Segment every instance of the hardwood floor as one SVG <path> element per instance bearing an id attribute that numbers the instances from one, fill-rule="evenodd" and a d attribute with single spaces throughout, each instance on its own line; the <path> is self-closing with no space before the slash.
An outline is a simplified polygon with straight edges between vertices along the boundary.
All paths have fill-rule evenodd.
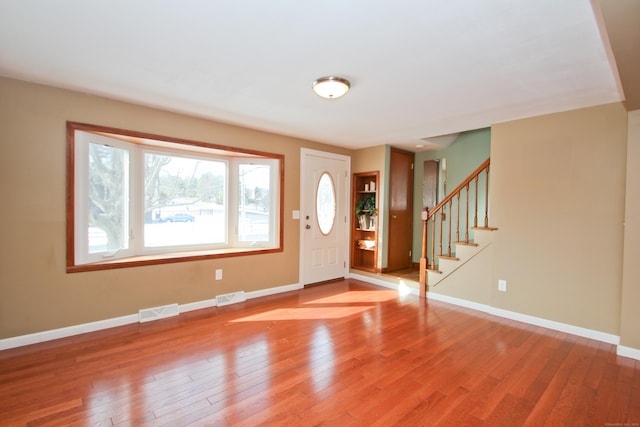
<path id="1" fill-rule="evenodd" d="M 403 269 L 391 271 L 392 272 L 383 273 L 383 276 L 393 277 L 395 278 L 407 280 L 414 282 L 419 283 L 419 267 L 415 266 L 411 268 Z"/>
<path id="2" fill-rule="evenodd" d="M 640 425 L 640 362 L 617 356 L 612 345 L 502 319 L 439 302 L 423 300 L 354 280 L 344 280 L 224 307 L 201 310 L 154 322 L 131 325 L 0 352 L 0 425 L 97 425 L 163 425 L 176 426 L 195 425 L 390 426 L 465 426 L 469 425 L 516 426 Z"/>

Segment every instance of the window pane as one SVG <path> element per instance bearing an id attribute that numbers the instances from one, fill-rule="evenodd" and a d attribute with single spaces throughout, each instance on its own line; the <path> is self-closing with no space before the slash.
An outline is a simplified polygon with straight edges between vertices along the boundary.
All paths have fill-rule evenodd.
<path id="1" fill-rule="evenodd" d="M 129 244 L 128 239 L 128 185 L 129 153 L 125 150 L 104 145 L 89 143 L 88 199 L 88 245 L 89 253 L 112 252 L 122 249 L 127 249 Z"/>
<path id="2" fill-rule="evenodd" d="M 322 175 L 319 181 L 316 196 L 316 212 L 317 220 L 320 230 L 324 235 L 328 235 L 331 231 L 334 225 L 336 214 L 336 204 L 335 189 L 333 180 L 329 174 L 325 171 Z"/>
<path id="3" fill-rule="evenodd" d="M 144 156 L 145 167 L 144 184 L 144 218 L 145 222 L 144 233 L 145 247 L 177 246 L 207 244 L 224 244 L 227 240 L 226 230 L 227 220 L 225 204 L 226 170 L 226 163 L 222 161 L 215 161 L 198 158 L 183 157 L 154 152 L 146 152 Z"/>
<path id="4" fill-rule="evenodd" d="M 262 242 L 269 241 L 269 229 L 271 211 L 270 206 L 271 196 L 270 192 L 271 172 L 271 166 L 262 164 L 239 164 L 239 209 L 238 232 L 239 241 L 243 241 Z"/>

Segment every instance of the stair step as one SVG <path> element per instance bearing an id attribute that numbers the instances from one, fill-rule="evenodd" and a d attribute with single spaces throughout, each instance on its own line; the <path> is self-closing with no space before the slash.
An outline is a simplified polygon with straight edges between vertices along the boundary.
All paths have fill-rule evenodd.
<path id="1" fill-rule="evenodd" d="M 440 259 L 456 261 L 457 261 L 461 260 L 453 255 L 451 256 L 441 255 L 436 256 Z"/>
<path id="2" fill-rule="evenodd" d="M 454 244 L 456 245 L 469 246 L 478 246 L 478 244 L 473 242 L 456 241 Z"/>
<path id="3" fill-rule="evenodd" d="M 478 230 L 495 231 L 499 229 L 495 227 L 494 227 L 471 227 L 472 230 Z"/>

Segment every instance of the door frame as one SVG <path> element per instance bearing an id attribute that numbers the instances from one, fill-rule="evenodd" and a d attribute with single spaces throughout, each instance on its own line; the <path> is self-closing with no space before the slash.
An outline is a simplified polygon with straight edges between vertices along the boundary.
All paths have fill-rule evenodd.
<path id="1" fill-rule="evenodd" d="M 349 199 L 351 192 L 351 156 L 305 148 L 301 148 L 300 155 L 300 185 L 299 204 L 300 208 L 299 221 L 299 232 L 300 236 L 299 245 L 299 276 L 298 280 L 300 285 L 304 287 L 305 279 L 305 273 L 304 269 L 306 260 L 304 251 L 306 240 L 306 234 L 304 228 L 305 223 L 304 218 L 306 214 L 304 205 L 305 197 L 304 178 L 307 172 L 307 156 L 324 157 L 336 160 L 343 160 L 346 164 L 345 188 L 343 200 L 339 200 L 339 195 L 336 195 L 336 203 L 344 205 L 345 219 L 345 228 L 347 231 L 342 238 L 345 254 L 345 260 L 344 277 L 349 278 L 350 243 L 351 215 L 349 215 L 350 203 Z"/>

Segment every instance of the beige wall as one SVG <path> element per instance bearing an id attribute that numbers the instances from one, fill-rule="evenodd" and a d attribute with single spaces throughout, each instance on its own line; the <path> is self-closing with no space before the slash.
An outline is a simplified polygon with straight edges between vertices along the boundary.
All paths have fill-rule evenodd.
<path id="1" fill-rule="evenodd" d="M 2 199 L 0 216 L 0 339 L 136 313 L 139 309 L 166 304 L 202 301 L 224 293 L 240 290 L 250 291 L 298 283 L 299 259 L 299 222 L 292 219 L 291 211 L 299 208 L 300 147 L 305 147 L 349 155 L 348 150 L 277 135 L 260 132 L 60 89 L 0 78 L 0 192 Z M 65 273 L 65 164 L 66 142 L 65 125 L 68 120 L 285 154 L 284 233 L 284 253 L 279 253 L 71 274 Z M 214 271 L 219 268 L 224 270 L 223 280 L 214 282 Z"/>
<path id="2" fill-rule="evenodd" d="M 428 291 L 432 293 L 448 296 L 485 305 L 492 306 L 491 295 L 492 265 L 493 257 L 493 246 L 489 245 L 471 259 L 463 266 L 455 271 L 441 282 L 434 286 L 428 287 Z"/>
<path id="3" fill-rule="evenodd" d="M 629 113 L 628 129 L 626 197 L 623 277 L 621 319 L 621 344 L 625 346 L 640 349 L 640 209 L 640 109 Z"/>
<path id="4" fill-rule="evenodd" d="M 291 218 L 291 211 L 299 208 L 300 147 L 353 155 L 352 172 L 381 171 L 381 200 L 385 200 L 384 189 L 387 147 L 381 146 L 354 152 L 311 142 L 260 132 L 59 89 L 0 78 L 0 237 L 0 339 L 136 313 L 141 308 L 173 303 L 186 303 L 210 299 L 216 295 L 239 290 L 249 291 L 298 283 L 299 222 Z M 640 119 L 637 112 L 628 116 L 629 145 L 627 150 L 627 114 L 619 103 L 495 125 L 492 129 L 492 172 L 491 205 L 492 223 L 501 229 L 493 234 L 494 245 L 482 256 L 492 262 L 490 273 L 484 264 L 480 288 L 467 289 L 472 278 L 456 277 L 456 283 L 443 293 L 509 310 L 622 336 L 622 345 L 640 349 L 640 313 L 635 306 L 640 299 L 639 239 L 640 196 L 638 192 L 640 153 Z M 285 154 L 284 253 L 70 274 L 65 273 L 65 121 L 77 121 Z M 632 184 L 627 187 L 626 263 L 622 269 L 625 182 Z M 508 280 L 509 291 L 503 294 L 496 291 L 498 278 Z M 224 269 L 224 281 L 213 281 L 214 269 Z"/>
<path id="5" fill-rule="evenodd" d="M 622 105 L 617 103 L 591 108 L 497 124 L 492 127 L 491 158 L 491 206 L 492 224 L 500 229 L 493 234 L 494 252 L 491 294 L 492 306 L 612 334 L 619 335 L 622 273 L 624 207 L 625 203 L 627 114 Z M 508 280 L 508 293 L 497 292 L 497 279 Z"/>
<path id="6" fill-rule="evenodd" d="M 376 171 L 380 172 L 380 180 L 383 182 L 385 167 L 385 146 L 378 146 L 357 150 L 353 152 L 351 168 L 351 172 L 355 173 Z"/>

